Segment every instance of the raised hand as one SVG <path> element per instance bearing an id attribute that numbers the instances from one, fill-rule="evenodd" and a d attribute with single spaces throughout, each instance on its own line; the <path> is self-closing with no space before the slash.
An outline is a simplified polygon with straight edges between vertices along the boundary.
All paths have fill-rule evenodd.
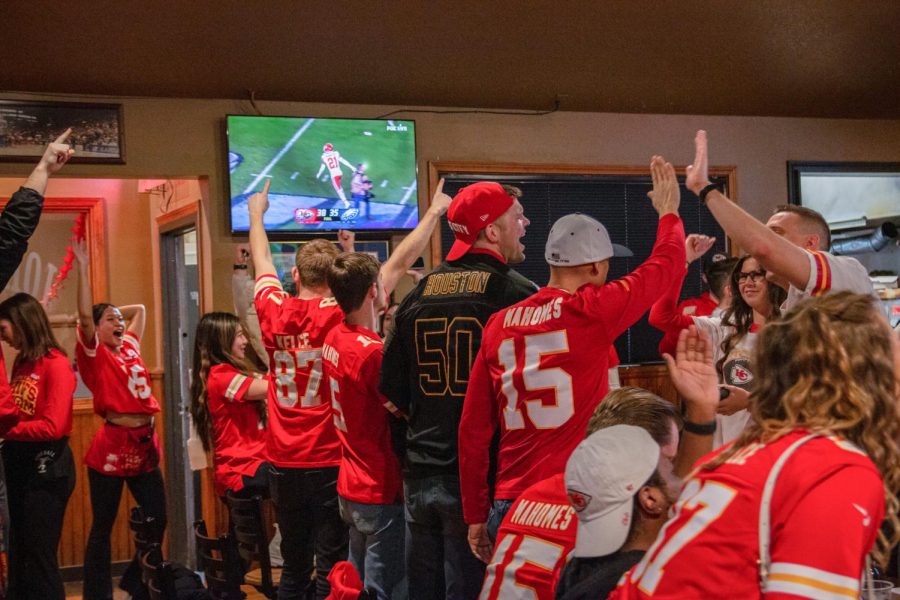
<path id="1" fill-rule="evenodd" d="M 713 362 L 712 345 L 707 335 L 693 326 L 680 332 L 675 358 L 668 354 L 663 355 L 667 365 L 672 381 L 680 395 L 684 398 L 688 412 L 696 420 L 698 414 L 703 415 L 704 420 L 712 420 L 718 408 L 719 400 L 719 389 L 717 375 Z"/>
<path id="2" fill-rule="evenodd" d="M 80 239 L 73 242 L 71 246 L 73 254 L 76 260 L 80 265 L 85 266 L 89 265 L 89 253 L 86 239 Z"/>
<path id="3" fill-rule="evenodd" d="M 340 229 L 338 232 L 338 242 L 344 252 L 354 252 L 355 236 L 355 232 L 351 230 Z"/>
<path id="4" fill-rule="evenodd" d="M 66 141 L 69 136 L 72 132 L 72 128 L 68 128 L 57 138 L 47 146 L 39 164 L 45 168 L 50 173 L 54 173 L 60 170 L 63 166 L 75 152 Z"/>
<path id="5" fill-rule="evenodd" d="M 717 238 L 699 234 L 690 234 L 685 241 L 686 259 L 687 263 L 692 263 L 712 248 Z"/>
<path id="6" fill-rule="evenodd" d="M 663 157 L 656 155 L 652 157 L 650 166 L 653 189 L 647 195 L 651 200 L 654 208 L 660 216 L 672 213 L 677 214 L 680 202 L 680 192 L 674 169 L 671 163 L 666 162 Z"/>
<path id="7" fill-rule="evenodd" d="M 267 179 L 263 189 L 261 192 L 257 192 L 251 195 L 248 200 L 248 209 L 251 214 L 263 215 L 267 211 L 269 206 L 268 199 L 268 191 L 270 186 L 271 180 Z"/>
<path id="8" fill-rule="evenodd" d="M 708 156 L 707 133 L 703 130 L 699 130 L 695 137 L 695 157 L 692 165 L 686 168 L 686 179 L 685 184 L 687 188 L 695 194 L 699 194 L 700 191 L 710 183 L 708 176 Z"/>
<path id="9" fill-rule="evenodd" d="M 450 204 L 452 200 L 451 197 L 443 192 L 443 187 L 445 182 L 444 178 L 441 178 L 435 190 L 434 196 L 432 198 L 431 204 L 428 210 L 435 212 L 439 216 L 445 214 L 449 208 Z"/>

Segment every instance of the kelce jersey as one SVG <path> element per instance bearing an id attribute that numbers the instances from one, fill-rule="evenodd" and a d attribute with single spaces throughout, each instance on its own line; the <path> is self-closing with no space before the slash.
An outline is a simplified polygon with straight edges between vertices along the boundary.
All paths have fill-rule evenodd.
<path id="1" fill-rule="evenodd" d="M 152 415 L 160 410 L 158 402 L 151 393 L 150 376 L 140 355 L 140 342 L 132 332 L 125 332 L 119 353 L 114 353 L 104 344 L 99 342 L 96 333 L 92 340 L 86 340 L 79 326 L 77 335 L 76 354 L 76 362 L 83 381 L 93 394 L 93 408 L 95 413 L 104 418 L 108 411 L 120 413 L 145 414 Z"/>
<path id="2" fill-rule="evenodd" d="M 329 389 L 335 426 L 344 450 L 337 482 L 338 494 L 351 501 L 369 504 L 392 504 L 400 499 L 402 486 L 399 460 L 392 447 L 388 419 L 397 418 L 388 413 L 394 406 L 377 391 L 381 367 L 383 343 L 376 333 L 360 326 L 341 323 L 326 336 L 323 354 L 324 385 Z"/>
<path id="3" fill-rule="evenodd" d="M 485 522 L 490 507 L 488 482 L 489 450 L 494 432 L 500 427 L 495 499 L 513 500 L 531 484 L 564 470 L 567 459 L 584 435 L 589 418 L 608 390 L 608 348 L 618 336 L 639 319 L 671 284 L 685 260 L 684 232 L 681 220 L 675 215 L 666 215 L 659 221 L 657 241 L 650 257 L 628 276 L 601 286 L 586 283 L 574 293 L 547 286 L 529 298 L 494 314 L 484 331 L 481 348 L 475 361 L 465 399 L 459 431 L 460 477 L 464 516 L 468 524 Z"/>
<path id="4" fill-rule="evenodd" d="M 242 374 L 234 366 L 222 363 L 210 368 L 207 383 L 207 400 L 212 423 L 215 472 L 215 489 L 217 495 L 224 496 L 227 490 L 238 491 L 243 488 L 242 475 L 252 477 L 264 460 L 266 442 L 265 430 L 259 419 L 256 403 L 244 398 L 254 378 Z"/>
<path id="5" fill-rule="evenodd" d="M 255 300 L 264 345 L 269 356 L 270 367 L 268 401 L 268 431 L 266 452 L 269 460 L 275 467 L 308 468 L 339 466 L 341 458 L 340 443 L 335 432 L 325 388 L 321 386 L 321 367 L 322 344 L 328 332 L 342 321 L 344 315 L 333 298 L 298 299 L 285 293 L 279 280 L 273 275 L 263 275 L 257 278 Z"/>
<path id="6" fill-rule="evenodd" d="M 821 296 L 831 291 L 848 291 L 857 293 L 874 295 L 872 283 L 864 266 L 856 258 L 844 256 L 835 256 L 829 253 L 820 251 L 807 252 L 810 265 L 810 274 L 806 288 L 802 290 L 790 285 L 786 299 L 782 307 L 782 313 L 809 297 Z"/>
<path id="7" fill-rule="evenodd" d="M 535 599 L 540 600 L 552 600 L 555 595 L 555 589 L 563 568 L 576 542 L 577 520 L 574 510 L 568 501 L 563 473 L 559 473 L 528 488 L 511 507 L 502 522 L 498 531 L 494 552 L 487 570 L 479 600 Z"/>
<path id="8" fill-rule="evenodd" d="M 750 445 L 712 471 L 699 471 L 684 487 L 673 514 L 641 562 L 625 575 L 610 600 L 652 599 L 761 598 L 857 599 L 866 555 L 874 544 L 884 513 L 884 488 L 875 465 L 853 445 L 838 438 L 819 438 L 806 442 L 789 457 L 775 484 L 771 505 L 771 565 L 766 593 L 761 592 L 757 564 L 759 556 L 759 510 L 765 481 L 776 460 L 795 441 L 807 434 L 798 430 L 771 443 Z"/>

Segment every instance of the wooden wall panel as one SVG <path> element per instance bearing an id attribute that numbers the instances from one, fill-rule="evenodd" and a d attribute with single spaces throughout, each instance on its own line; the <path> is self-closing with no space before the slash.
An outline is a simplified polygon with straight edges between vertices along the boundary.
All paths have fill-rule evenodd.
<path id="1" fill-rule="evenodd" d="M 619 371 L 621 386 L 639 387 L 652 392 L 680 407 L 680 399 L 670 379 L 665 365 L 643 365 L 635 366 L 620 367 Z"/>

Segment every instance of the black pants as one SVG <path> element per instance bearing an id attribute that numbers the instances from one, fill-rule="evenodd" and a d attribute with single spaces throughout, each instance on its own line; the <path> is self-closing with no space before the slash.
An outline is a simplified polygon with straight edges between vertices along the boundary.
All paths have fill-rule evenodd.
<path id="1" fill-rule="evenodd" d="M 11 446 L 30 444 L 26 442 L 6 442 L 4 458 L 9 496 L 10 529 L 9 550 L 9 586 L 8 597 L 17 600 L 65 600 L 65 592 L 57 561 L 57 552 L 67 503 L 75 485 L 75 471 L 71 451 L 66 447 L 51 472 L 38 475 L 35 468 L 37 464 L 25 453 L 11 452 L 23 455 L 24 460 L 9 460 Z"/>
<path id="2" fill-rule="evenodd" d="M 282 536 L 281 551 L 284 564 L 278 594 L 278 600 L 297 600 L 304 598 L 310 587 L 315 557 L 316 578 L 315 582 L 316 598 L 323 599 L 331 592 L 327 577 L 335 563 L 348 558 L 348 528 L 340 517 L 336 487 L 338 468 L 302 469 L 272 467 L 271 490 L 276 509 L 276 514 Z"/>
<path id="3" fill-rule="evenodd" d="M 166 526 L 166 502 L 162 477 L 159 469 L 131 477 L 106 476 L 88 467 L 88 473 L 93 520 L 85 553 L 83 599 L 88 600 L 112 600 L 111 567 L 111 534 L 119 507 L 123 484 L 127 485 L 137 504 L 141 506 L 146 516 L 154 517 L 157 521 L 161 535 Z M 141 584 L 140 564 L 133 559 L 124 573 L 120 584 L 120 588 L 130 591 Z"/>

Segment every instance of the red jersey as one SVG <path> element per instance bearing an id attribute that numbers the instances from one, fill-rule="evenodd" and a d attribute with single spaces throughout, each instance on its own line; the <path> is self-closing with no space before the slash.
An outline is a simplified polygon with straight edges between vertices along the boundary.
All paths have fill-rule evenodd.
<path id="1" fill-rule="evenodd" d="M 487 569 L 480 600 L 502 600 L 518 598 L 544 600 L 553 600 L 560 575 L 576 542 L 577 520 L 575 512 L 568 500 L 563 472 L 530 486 L 522 493 L 506 515 L 498 530 L 494 553 Z"/>
<path id="2" fill-rule="evenodd" d="M 514 499 L 531 484 L 563 471 L 568 457 L 583 437 L 591 415 L 608 390 L 609 347 L 617 337 L 638 320 L 670 284 L 685 261 L 684 232 L 681 220 L 675 215 L 665 215 L 659 222 L 657 240 L 651 256 L 628 276 L 601 286 L 586 284 L 573 293 L 547 286 L 526 300 L 495 313 L 484 329 L 481 346 L 471 372 L 459 429 L 460 479 L 465 522 L 485 523 L 490 506 L 488 479 L 490 442 L 499 425 L 500 430 L 495 499 Z"/>
<path id="3" fill-rule="evenodd" d="M 344 315 L 333 298 L 303 299 L 292 297 L 285 293 L 278 278 L 273 275 L 262 275 L 256 280 L 255 305 L 259 320 L 263 343 L 269 356 L 268 430 L 266 452 L 269 460 L 274 466 L 292 468 L 311 468 L 339 466 L 341 459 L 340 443 L 333 426 L 330 404 L 326 400 L 324 388 L 320 389 L 322 369 L 322 344 L 328 332 L 342 321 Z"/>
<path id="4" fill-rule="evenodd" d="M 334 424 L 343 447 L 343 455 L 337 482 L 337 494 L 351 501 L 370 504 L 394 504 L 402 497 L 402 484 L 399 460 L 392 448 L 389 419 L 398 418 L 387 411 L 400 415 L 392 403 L 378 391 L 382 361 L 383 343 L 377 333 L 360 326 L 342 323 L 326 336 L 323 352 L 323 370 L 330 395 Z"/>
<path id="5" fill-rule="evenodd" d="M 245 396 L 254 378 L 243 374 L 230 364 L 218 364 L 211 367 L 207 380 L 207 401 L 211 418 L 214 455 L 216 494 L 223 497 L 228 489 L 235 492 L 243 488 L 242 475 L 252 477 L 264 460 L 265 441 L 265 431 L 254 402 L 245 400 Z"/>
<path id="6" fill-rule="evenodd" d="M 4 358 L 0 351 L 0 438 L 10 428 L 15 425 L 19 417 L 18 412 L 9 384 L 7 377 Z"/>
<path id="7" fill-rule="evenodd" d="M 675 355 L 679 335 L 681 330 L 690 326 L 692 317 L 712 315 L 718 306 L 717 302 L 713 300 L 708 291 L 695 298 L 689 298 L 678 304 L 668 316 L 667 322 L 661 323 L 658 316 L 654 321 L 655 312 L 658 308 L 662 309 L 667 302 L 674 304 L 680 292 L 680 283 L 677 287 L 673 285 L 674 297 L 663 297 L 651 308 L 650 324 L 662 330 L 664 335 L 658 346 L 659 355 L 666 354 Z"/>
<path id="8" fill-rule="evenodd" d="M 105 418 L 108 411 L 123 413 L 152 415 L 159 411 L 159 405 L 151 391 L 149 374 L 140 355 L 140 342 L 134 334 L 126 331 L 120 351 L 115 354 L 95 336 L 92 340 L 85 340 L 79 327 L 76 348 L 76 361 L 83 380 L 92 393 L 94 412 Z M 106 474 L 126 477 L 152 471 L 159 464 L 159 445 L 158 436 L 151 425 L 133 428 L 122 427 L 106 422 L 95 435 L 85 456 L 85 464 L 96 471 Z"/>
<path id="9" fill-rule="evenodd" d="M 866 554 L 873 548 L 884 513 L 885 492 L 879 472 L 867 456 L 851 444 L 838 438 L 816 438 L 802 445 L 788 459 L 777 480 L 771 502 L 771 566 L 766 592 L 761 592 L 757 564 L 759 556 L 759 515 L 763 486 L 775 462 L 790 445 L 808 433 L 800 429 L 769 444 L 752 444 L 713 470 L 700 470 L 685 486 L 670 518 L 641 562 L 625 575 L 610 599 L 772 598 L 841 598 L 857 600 Z"/>
<path id="10" fill-rule="evenodd" d="M 9 430 L 4 437 L 9 440 L 24 441 L 49 441 L 62 439 L 71 433 L 73 420 L 73 397 L 76 385 L 75 375 L 67 357 L 57 350 L 51 349 L 49 354 L 34 361 L 16 360 L 12 373 L 11 390 L 20 418 L 18 424 Z"/>

